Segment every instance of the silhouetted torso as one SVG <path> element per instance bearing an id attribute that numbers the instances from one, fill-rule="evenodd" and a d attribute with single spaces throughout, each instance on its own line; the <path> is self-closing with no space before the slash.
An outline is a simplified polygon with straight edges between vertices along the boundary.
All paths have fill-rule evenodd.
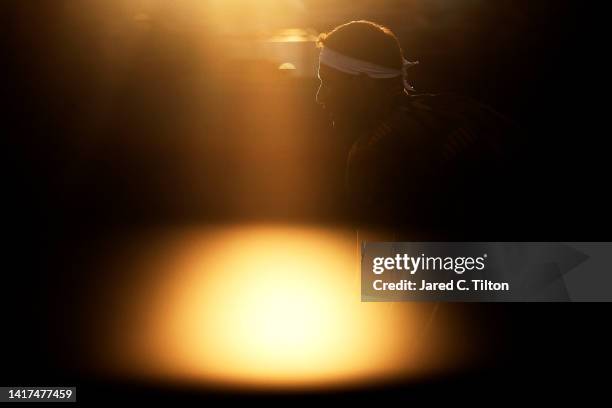
<path id="1" fill-rule="evenodd" d="M 442 238 L 460 234 L 468 229 L 474 231 L 491 226 L 496 211 L 507 192 L 507 163 L 514 126 L 493 110 L 468 98 L 452 95 L 425 95 L 405 96 L 400 106 L 372 132 L 359 138 L 353 145 L 349 154 L 346 179 L 351 205 L 355 210 L 360 225 L 391 227 L 399 232 L 418 230 L 436 231 Z"/>

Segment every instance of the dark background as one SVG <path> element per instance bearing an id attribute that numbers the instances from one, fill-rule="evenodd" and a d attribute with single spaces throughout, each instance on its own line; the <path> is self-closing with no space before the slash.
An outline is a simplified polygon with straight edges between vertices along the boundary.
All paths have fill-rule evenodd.
<path id="1" fill-rule="evenodd" d="M 1 383 L 5 385 L 50 384 L 77 384 L 81 402 L 121 396 L 188 399 L 228 397 L 220 391 L 142 384 L 108 383 L 78 375 L 69 368 L 81 345 L 70 324 L 79 319 L 79 289 L 88 285 L 87 268 L 96 242 L 130 230 L 155 225 L 256 221 L 349 223 L 341 188 L 345 143 L 333 138 L 314 99 L 317 79 L 286 77 L 264 62 L 238 65 L 217 53 L 225 47 L 224 39 L 204 28 L 196 31 L 171 30 L 153 20 L 129 61 L 119 68 L 104 50 L 129 40 L 131 35 L 112 28 L 111 23 L 133 15 L 133 10 L 104 9 L 99 12 L 75 13 L 77 2 L 15 2 L 2 4 L 2 94 L 5 103 L 3 125 L 6 140 L 4 182 L 6 257 L 1 284 L 3 308 Z M 350 1 L 307 1 L 300 23 L 324 32 L 349 19 L 366 18 L 388 25 L 397 33 L 409 57 L 422 62 L 412 73 L 413 86 L 425 92 L 460 92 L 489 104 L 521 126 L 526 149 L 516 160 L 520 188 L 515 192 L 521 205 L 500 204 L 498 213 L 513 220 L 513 228 L 502 228 L 493 236 L 479 236 L 477 231 L 466 231 L 466 239 L 538 241 L 608 241 L 607 79 L 603 61 L 607 58 L 606 15 L 592 4 L 575 1 Z M 609 363 L 608 306 L 604 304 L 481 304 L 443 306 L 467 310 L 490 343 L 488 364 L 427 383 L 409 383 L 352 392 L 334 397 L 443 398 L 454 392 L 460 397 L 488 396 L 499 390 L 505 400 L 528 401 L 527 390 L 537 390 L 546 398 L 558 398 L 585 385 L 596 391 Z M 307 195 L 292 194 L 292 178 L 269 184 L 253 182 L 277 177 L 289 158 L 304 164 L 295 179 L 314 178 Z M 275 145 L 263 159 L 257 153 L 267 133 L 292 136 L 301 143 Z M 299 127 L 287 107 L 299 111 Z"/>

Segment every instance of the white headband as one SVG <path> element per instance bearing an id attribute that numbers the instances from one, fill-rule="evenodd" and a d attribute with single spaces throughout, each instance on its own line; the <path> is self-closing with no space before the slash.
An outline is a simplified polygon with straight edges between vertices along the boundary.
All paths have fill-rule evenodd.
<path id="1" fill-rule="evenodd" d="M 319 63 L 330 67 L 342 72 L 352 75 L 366 74 L 369 78 L 392 78 L 402 76 L 405 89 L 411 91 L 415 89 L 406 81 L 406 70 L 412 66 L 418 64 L 418 62 L 412 62 L 404 59 L 402 69 L 394 69 L 385 67 L 374 63 L 350 57 L 335 51 L 327 47 L 322 47 L 319 57 Z"/>

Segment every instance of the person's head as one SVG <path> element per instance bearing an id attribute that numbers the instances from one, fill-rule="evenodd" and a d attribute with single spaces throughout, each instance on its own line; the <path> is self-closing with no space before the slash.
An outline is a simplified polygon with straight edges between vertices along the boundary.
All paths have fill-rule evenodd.
<path id="1" fill-rule="evenodd" d="M 347 129 L 357 129 L 373 125 L 383 115 L 397 103 L 398 99 L 405 91 L 403 72 L 406 62 L 400 45 L 397 38 L 392 31 L 381 25 L 368 21 L 360 20 L 340 25 L 331 31 L 320 35 L 317 44 L 321 49 L 319 71 L 320 86 L 316 97 L 317 101 L 328 112 L 336 127 Z"/>

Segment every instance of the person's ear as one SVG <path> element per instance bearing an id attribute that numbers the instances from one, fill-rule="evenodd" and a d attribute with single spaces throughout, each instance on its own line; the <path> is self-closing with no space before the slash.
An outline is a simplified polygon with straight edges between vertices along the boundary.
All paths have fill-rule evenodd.
<path id="1" fill-rule="evenodd" d="M 397 97 L 405 94 L 405 89 L 403 80 L 401 81 L 400 81 L 392 87 L 391 97 Z"/>
<path id="2" fill-rule="evenodd" d="M 384 88 L 384 96 L 390 98 L 395 98 L 399 96 L 404 94 L 404 85 L 403 81 L 390 81 Z"/>
<path id="3" fill-rule="evenodd" d="M 367 94 L 385 99 L 395 98 L 399 95 L 403 93 L 403 81 L 382 80 L 378 79 L 371 78 L 363 74 L 360 74 L 365 78 L 362 78 L 362 83 L 364 87 Z"/>
<path id="4" fill-rule="evenodd" d="M 365 74 L 363 73 L 357 74 L 359 75 L 354 76 L 355 86 L 359 89 L 360 93 L 364 93 L 369 94 L 372 92 L 372 79 Z"/>

